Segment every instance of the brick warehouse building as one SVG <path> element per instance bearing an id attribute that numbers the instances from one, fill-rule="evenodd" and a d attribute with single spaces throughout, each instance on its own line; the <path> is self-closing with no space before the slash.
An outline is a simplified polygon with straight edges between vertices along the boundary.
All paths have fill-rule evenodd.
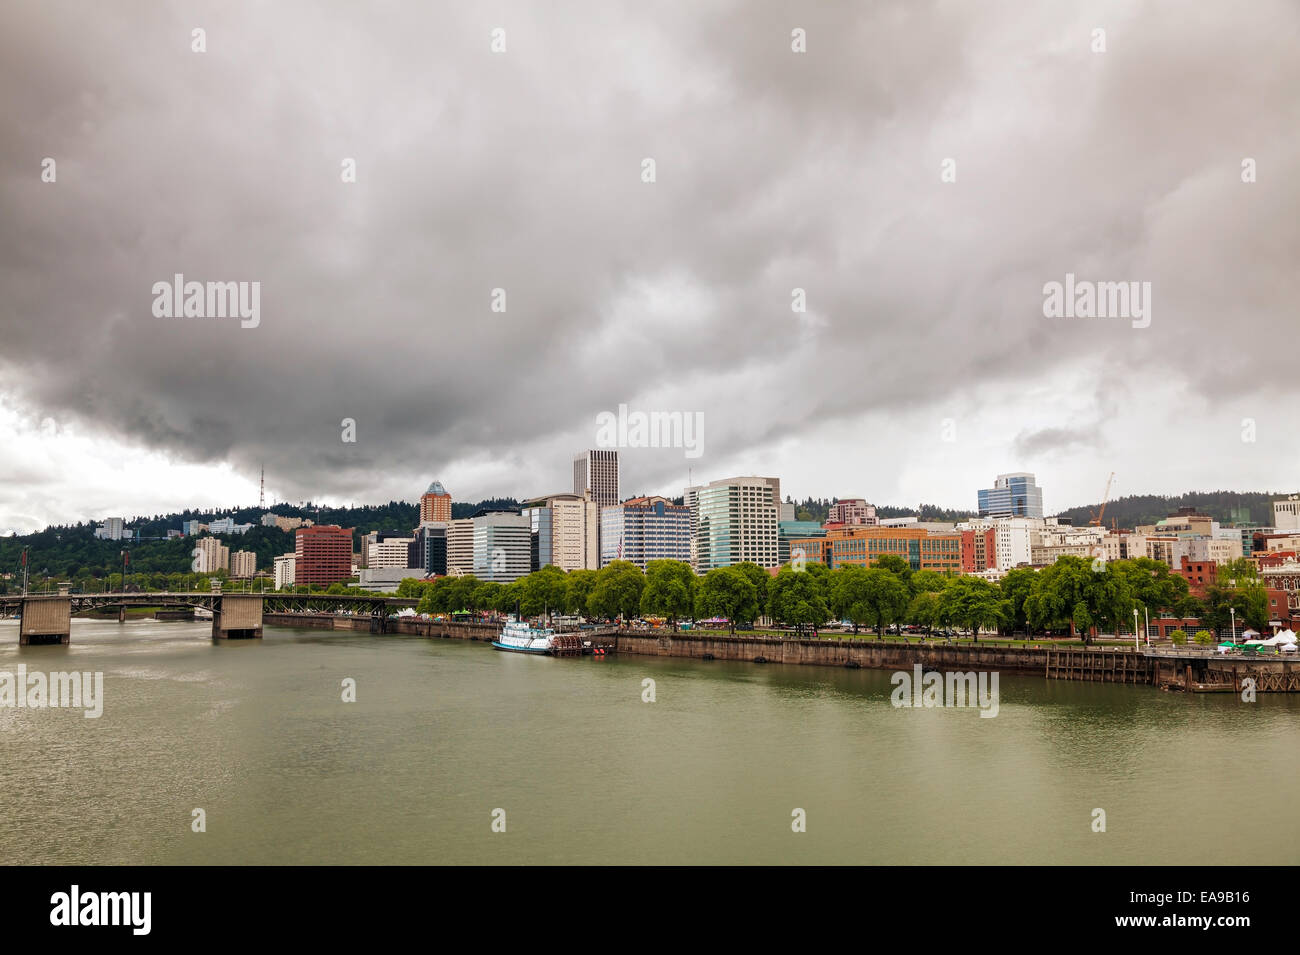
<path id="1" fill-rule="evenodd" d="M 886 554 L 898 555 L 914 570 L 926 569 L 951 574 L 959 574 L 962 569 L 962 537 L 960 533 L 931 534 L 925 529 L 870 526 L 844 526 L 828 529 L 825 537 L 790 539 L 791 554 L 801 548 L 807 560 L 822 563 L 831 569 L 848 564 L 867 566 Z"/>
<path id="2" fill-rule="evenodd" d="M 334 525 L 316 525 L 297 529 L 295 543 L 295 585 L 327 585 L 337 582 L 345 582 L 351 578 L 353 531 Z"/>

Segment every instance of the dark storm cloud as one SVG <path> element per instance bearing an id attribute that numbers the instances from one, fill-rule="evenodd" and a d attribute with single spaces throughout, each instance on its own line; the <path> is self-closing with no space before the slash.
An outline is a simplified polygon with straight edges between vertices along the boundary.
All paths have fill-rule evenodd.
<path id="1" fill-rule="evenodd" d="M 1297 8 L 1261 2 L 1244 18 L 1226 6 L 907 3 L 509 4 L 101 4 L 11 3 L 0 16 L 0 200 L 3 204 L 0 390 L 27 406 L 196 461 L 229 461 L 251 474 L 263 463 L 285 496 L 414 494 L 430 476 L 483 453 L 502 462 L 502 483 L 456 494 L 534 493 L 564 486 L 570 453 L 590 442 L 595 414 L 623 403 L 706 412 L 712 461 L 818 422 L 927 401 L 962 400 L 974 381 L 1017 383 L 1086 364 L 1132 379 L 1158 372 L 1213 398 L 1261 388 L 1253 343 L 1290 340 L 1297 297 Z M 1153 324 L 1043 318 L 1042 285 L 1065 277 L 1153 282 Z M 180 271 L 189 279 L 261 282 L 262 323 L 153 317 L 151 285 Z M 633 483 L 647 489 L 683 470 L 681 459 L 651 457 Z M 1024 452 L 1081 444 L 1061 428 L 1021 436 Z M 1171 411 L 1142 400 L 1113 410 L 1136 428 Z M 807 289 L 810 316 L 791 314 L 793 287 Z M 39 181 L 44 156 L 58 160 L 57 185 Z M 358 182 L 340 183 L 342 158 L 356 157 Z M 1240 162 L 1258 160 L 1259 183 L 1241 183 Z M 340 442 L 342 418 L 357 420 L 358 444 Z M 507 53 L 490 53 L 490 30 L 506 28 Z M 808 53 L 790 52 L 793 27 L 807 30 Z M 639 181 L 642 158 L 657 160 L 657 183 Z M 957 159 L 957 183 L 940 183 L 940 162 Z M 207 30 L 207 53 L 190 52 L 192 28 Z M 507 289 L 508 312 L 489 311 L 495 287 Z M 1107 53 L 1090 51 L 1095 26 L 1107 28 Z M 1273 399 L 1294 400 L 1295 378 L 1276 384 Z"/>

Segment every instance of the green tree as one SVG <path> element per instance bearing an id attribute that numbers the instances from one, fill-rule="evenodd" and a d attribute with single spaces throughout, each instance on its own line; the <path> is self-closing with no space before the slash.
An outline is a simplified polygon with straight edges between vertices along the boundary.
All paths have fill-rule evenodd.
<path id="1" fill-rule="evenodd" d="M 759 613 L 757 589 L 747 574 L 733 566 L 711 569 L 699 583 L 696 600 L 695 618 L 721 617 L 728 620 L 731 633 L 735 633 L 737 620 L 753 620 Z"/>
<path id="2" fill-rule="evenodd" d="M 1009 616 L 1009 602 L 1003 599 L 997 587 L 983 578 L 971 576 L 962 576 L 954 579 L 941 594 L 939 603 L 940 611 L 944 616 L 971 630 L 972 638 L 977 642 L 980 628 L 996 626 Z"/>
<path id="3" fill-rule="evenodd" d="M 771 585 L 773 578 L 767 571 L 753 562 L 747 561 L 732 565 L 738 570 L 745 574 L 755 588 L 760 615 L 767 606 Z"/>
<path id="4" fill-rule="evenodd" d="M 1214 642 L 1214 635 L 1208 630 L 1202 629 L 1197 631 L 1194 637 L 1195 644 L 1207 646 Z"/>
<path id="5" fill-rule="evenodd" d="M 645 585 L 641 597 L 641 612 L 645 615 L 663 615 L 671 621 L 673 632 L 677 631 L 679 618 L 691 614 L 694 606 L 697 577 L 688 563 L 675 560 L 654 560 L 647 564 Z"/>
<path id="6" fill-rule="evenodd" d="M 641 594 L 645 583 L 644 573 L 638 567 L 630 562 L 616 560 L 602 568 L 597 574 L 596 583 L 588 598 L 588 607 L 595 616 L 609 618 L 620 616 L 626 621 L 635 617 L 640 607 Z"/>
<path id="7" fill-rule="evenodd" d="M 588 599 L 597 582 L 598 571 L 589 569 L 580 569 L 569 572 L 566 579 L 565 610 L 569 613 L 586 617 L 591 615 L 588 609 Z"/>
<path id="8" fill-rule="evenodd" d="M 1033 589 L 1038 572 L 1029 568 L 1016 568 L 1008 571 L 999 582 L 999 589 L 1003 597 L 1008 603 L 1007 625 L 1012 633 L 1024 632 L 1028 626 L 1028 619 L 1025 604 Z"/>
<path id="9" fill-rule="evenodd" d="M 801 634 L 806 626 L 817 626 L 825 622 L 831 613 L 823 589 L 815 576 L 806 570 L 797 570 L 787 564 L 781 568 L 772 582 L 768 597 L 768 613 L 775 620 L 796 626 L 796 633 Z"/>
<path id="10" fill-rule="evenodd" d="M 906 615 L 909 599 L 907 587 L 899 576 L 885 568 L 847 565 L 836 570 L 831 586 L 831 601 L 833 609 L 841 616 L 853 622 L 855 634 L 859 626 L 875 626 L 878 635 L 882 635 L 885 626 L 902 620 Z"/>
<path id="11" fill-rule="evenodd" d="M 914 596 L 908 606 L 906 615 L 908 622 L 925 628 L 927 635 L 932 635 L 933 627 L 944 622 L 942 615 L 942 593 L 923 591 Z"/>
<path id="12" fill-rule="evenodd" d="M 1187 634 L 1183 629 L 1179 628 L 1170 633 L 1170 638 L 1173 644 L 1179 646 L 1185 645 L 1187 641 Z"/>

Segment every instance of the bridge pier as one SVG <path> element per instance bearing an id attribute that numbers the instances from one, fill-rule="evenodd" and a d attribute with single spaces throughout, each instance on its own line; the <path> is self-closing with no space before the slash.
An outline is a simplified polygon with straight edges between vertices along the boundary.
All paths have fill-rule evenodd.
<path id="1" fill-rule="evenodd" d="M 217 598 L 213 610 L 212 633 L 213 639 L 257 639 L 263 636 L 262 614 L 263 610 L 263 598 L 258 594 L 226 594 Z"/>
<path id="2" fill-rule="evenodd" d="M 19 638 L 19 646 L 36 645 L 69 645 L 72 600 L 67 597 L 25 597 L 21 600 Z"/>

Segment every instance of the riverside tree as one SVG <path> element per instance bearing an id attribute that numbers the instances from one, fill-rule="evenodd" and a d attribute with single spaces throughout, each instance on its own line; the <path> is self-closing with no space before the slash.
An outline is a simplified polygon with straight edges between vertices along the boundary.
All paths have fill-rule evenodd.
<path id="1" fill-rule="evenodd" d="M 644 573 L 635 565 L 627 561 L 615 560 L 598 571 L 595 584 L 588 598 L 587 604 L 592 615 L 609 619 L 620 616 L 625 620 L 634 618 L 639 610 L 642 591 L 645 583 Z"/>
<path id="2" fill-rule="evenodd" d="M 939 611 L 947 618 L 970 630 L 973 638 L 977 643 L 980 627 L 996 626 L 1009 615 L 1009 603 L 1003 599 L 999 590 L 994 584 L 980 577 L 960 576 L 951 581 L 939 597 Z"/>
<path id="3" fill-rule="evenodd" d="M 711 569 L 701 580 L 697 591 L 695 612 L 696 618 L 723 617 L 728 620 L 731 634 L 735 634 L 737 619 L 753 620 L 759 612 L 757 589 L 748 575 L 734 566 Z"/>
<path id="4" fill-rule="evenodd" d="M 795 626 L 797 634 L 802 634 L 804 627 L 821 625 L 831 615 L 823 587 L 817 575 L 785 565 L 778 571 L 768 590 L 767 612 L 775 620 Z"/>
<path id="5" fill-rule="evenodd" d="M 832 606 L 838 614 L 853 622 L 855 634 L 859 626 L 874 626 L 879 636 L 886 625 L 900 621 L 905 616 L 909 600 L 907 588 L 902 579 L 890 570 L 878 566 L 869 568 L 853 565 L 844 565 L 832 573 L 831 594 Z"/>
<path id="6" fill-rule="evenodd" d="M 674 633 L 678 628 L 679 617 L 690 615 L 694 609 L 697 578 L 690 565 L 681 561 L 664 559 L 647 562 L 645 584 L 641 597 L 641 612 L 646 615 L 662 615 L 670 620 Z"/>

